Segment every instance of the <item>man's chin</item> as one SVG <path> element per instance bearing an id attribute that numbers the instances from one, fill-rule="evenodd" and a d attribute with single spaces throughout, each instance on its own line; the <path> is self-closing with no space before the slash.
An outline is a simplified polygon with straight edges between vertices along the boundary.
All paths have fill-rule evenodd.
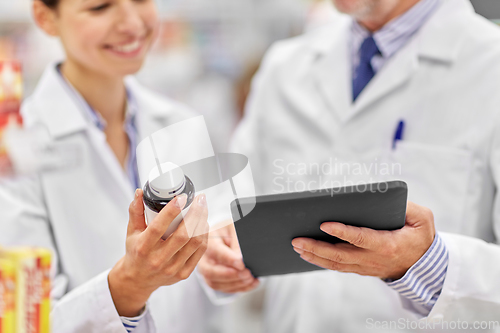
<path id="1" fill-rule="evenodd" d="M 335 7 L 339 12 L 349 15 L 357 19 L 365 17 L 373 10 L 374 2 L 373 0 L 332 0 Z"/>

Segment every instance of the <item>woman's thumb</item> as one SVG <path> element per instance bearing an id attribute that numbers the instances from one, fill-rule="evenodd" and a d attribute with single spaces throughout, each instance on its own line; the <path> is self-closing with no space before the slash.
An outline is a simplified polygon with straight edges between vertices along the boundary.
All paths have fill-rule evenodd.
<path id="1" fill-rule="evenodd" d="M 143 197 L 143 193 L 141 189 L 136 189 L 134 199 L 129 207 L 129 215 L 128 234 L 130 234 L 137 231 L 141 232 L 145 230 L 147 226 L 146 227 L 144 212 L 144 206 L 142 198 Z"/>

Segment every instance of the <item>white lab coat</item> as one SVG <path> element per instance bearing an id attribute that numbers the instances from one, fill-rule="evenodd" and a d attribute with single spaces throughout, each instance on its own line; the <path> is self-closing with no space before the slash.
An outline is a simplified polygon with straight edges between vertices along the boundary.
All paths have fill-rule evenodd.
<path id="1" fill-rule="evenodd" d="M 128 220 L 128 207 L 133 198 L 134 188 L 107 143 L 104 134 L 97 129 L 83 111 L 82 106 L 63 82 L 53 64 L 47 68 L 33 95 L 24 102 L 22 110 L 26 126 L 30 128 L 37 126 L 47 129 L 52 140 L 63 143 L 74 143 L 81 151 L 82 162 L 77 167 L 42 173 L 38 176 L 2 181 L 0 187 L 0 245 L 31 245 L 47 247 L 53 250 L 55 255 L 53 296 L 56 300 L 52 313 L 53 332 L 126 332 L 114 307 L 107 281 L 108 270 L 125 254 L 125 243 Z M 175 285 L 158 289 L 149 299 L 147 316 L 141 322 L 136 332 L 206 332 L 211 320 L 209 309 L 210 304 L 194 276 Z M 192 112 L 181 105 L 160 96 L 142 87 L 130 77 L 126 82 L 128 88 L 137 101 L 138 107 L 137 122 L 139 139 L 180 120 L 193 116 Z"/>
<path id="2" fill-rule="evenodd" d="M 474 13 L 469 0 L 444 0 L 438 10 L 404 48 L 388 61 L 353 104 L 351 86 L 350 18 L 344 15 L 330 25 L 313 32 L 275 44 L 268 53 L 254 82 L 247 113 L 234 138 L 233 149 L 249 157 L 258 193 L 271 193 L 327 187 L 338 184 L 324 181 L 374 181 L 388 179 L 404 179 L 409 185 L 409 200 L 433 209 L 437 229 L 441 232 L 449 251 L 449 266 L 443 291 L 428 319 L 467 320 L 500 318 L 500 246 L 494 244 L 500 239 L 500 197 L 498 191 L 500 180 L 500 29 Z M 309 273 L 268 278 L 265 308 L 266 332 L 283 333 L 361 332 L 368 330 L 369 318 L 375 321 L 413 320 L 421 310 L 404 301 L 412 313 L 403 309 L 399 296 L 379 279 L 329 271 Z M 406 123 L 403 139 L 392 149 L 393 138 L 400 119 Z M 328 165 L 330 159 L 338 168 L 337 175 L 317 173 L 317 166 Z M 341 173 L 341 164 L 347 161 L 360 163 L 369 170 L 355 171 L 355 165 Z M 383 175 L 384 162 L 394 175 Z"/>

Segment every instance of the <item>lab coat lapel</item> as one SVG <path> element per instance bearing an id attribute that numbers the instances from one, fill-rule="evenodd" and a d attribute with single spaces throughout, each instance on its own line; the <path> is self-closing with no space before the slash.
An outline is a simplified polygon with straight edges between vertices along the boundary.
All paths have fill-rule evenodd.
<path id="1" fill-rule="evenodd" d="M 448 65 L 455 61 L 459 53 L 460 48 L 467 33 L 460 34 L 456 31 L 468 29 L 460 24 L 454 15 L 461 15 L 465 12 L 469 12 L 473 11 L 471 3 L 467 0 L 443 0 L 443 2 L 436 12 L 407 45 L 394 56 L 375 76 L 358 98 L 354 104 L 354 108 L 349 118 L 353 117 L 367 109 L 379 100 L 400 88 L 410 81 L 413 75 L 417 73 L 421 61 L 428 58 L 437 64 Z"/>
<path id="2" fill-rule="evenodd" d="M 343 123 L 352 112 L 352 92 L 351 83 L 352 79 L 349 42 L 351 19 L 341 16 L 339 26 L 332 28 L 331 33 L 323 36 L 318 40 L 321 48 L 313 67 L 312 71 L 317 83 L 318 91 L 330 110 L 336 114 Z"/>
<path id="3" fill-rule="evenodd" d="M 94 149 L 102 160 L 104 165 L 106 166 L 110 175 L 115 181 L 117 185 L 125 196 L 130 201 L 133 199 L 134 187 L 130 181 L 106 140 L 105 134 L 95 127 L 89 127 L 87 131 L 90 141 Z"/>
<path id="4" fill-rule="evenodd" d="M 37 101 L 37 104 L 43 121 L 47 127 L 52 137 L 57 140 L 64 140 L 64 137 L 81 131 L 85 132 L 92 147 L 102 161 L 108 172 L 110 177 L 115 180 L 116 186 L 114 197 L 117 196 L 116 190 L 123 194 L 129 202 L 133 197 L 133 187 L 115 156 L 106 141 L 105 134 L 93 126 L 90 119 L 83 111 L 83 100 L 65 83 L 63 79 L 57 71 L 56 64 L 48 67 L 37 88 L 33 96 Z"/>
<path id="5" fill-rule="evenodd" d="M 418 68 L 418 50 L 415 43 L 410 43 L 409 45 L 395 55 L 393 59 L 389 60 L 387 64 L 379 71 L 358 97 L 353 106 L 353 110 L 349 116 L 350 119 L 355 116 L 375 103 L 380 99 L 388 95 L 409 81 Z"/>
<path id="6" fill-rule="evenodd" d="M 175 103 L 168 104 L 150 91 L 139 84 L 134 77 L 127 77 L 126 84 L 128 89 L 135 101 L 140 112 L 137 113 L 136 124 L 138 132 L 138 143 L 156 131 L 157 131 L 180 119 L 176 119 L 178 115 L 175 111 Z"/>

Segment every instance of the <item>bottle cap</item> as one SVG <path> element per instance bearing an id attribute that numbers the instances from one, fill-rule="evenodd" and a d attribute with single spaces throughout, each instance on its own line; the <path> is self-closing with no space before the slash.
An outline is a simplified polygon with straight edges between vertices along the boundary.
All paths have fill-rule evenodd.
<path id="1" fill-rule="evenodd" d="M 149 175 L 149 182 L 152 192 L 159 197 L 167 199 L 173 197 L 177 194 L 183 191 L 185 184 L 185 176 L 183 171 L 180 167 L 175 164 L 170 162 L 167 162 L 160 165 L 161 169 L 161 173 L 157 166 L 152 169 Z"/>

